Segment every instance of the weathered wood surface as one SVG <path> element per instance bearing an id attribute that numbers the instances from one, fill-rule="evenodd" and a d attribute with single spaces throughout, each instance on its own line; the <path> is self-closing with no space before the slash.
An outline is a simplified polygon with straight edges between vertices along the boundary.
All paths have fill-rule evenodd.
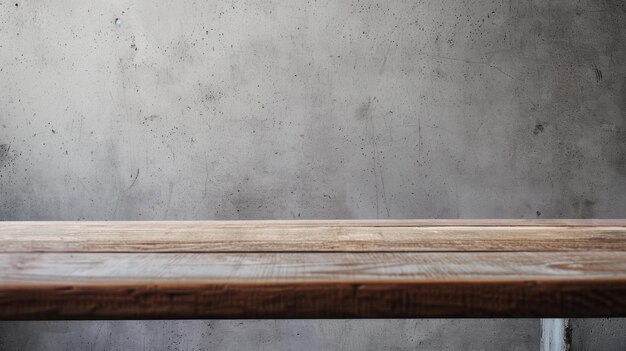
<path id="1" fill-rule="evenodd" d="M 560 251 L 597 250 L 626 250 L 625 229 L 614 221 L 594 221 L 598 226 L 589 226 L 583 221 L 554 221 L 560 225 L 548 226 L 542 221 L 517 221 L 520 225 L 506 227 L 502 221 L 478 221 L 464 225 L 458 221 L 444 221 L 442 225 L 435 221 L 387 221 L 389 227 L 370 221 L 305 221 L 301 221 L 165 222 L 0 222 L 0 252 L 273 252 L 296 251 L 308 252 L 363 251 L 391 252 L 397 251 Z"/>
<path id="2" fill-rule="evenodd" d="M 508 225 L 502 221 L 461 222 L 457 221 L 355 221 L 167 222 L 0 222 L 0 319 L 112 319 L 179 318 L 398 318 L 453 317 L 626 317 L 626 221 L 513 221 Z"/>
<path id="3" fill-rule="evenodd" d="M 408 280 L 490 280 L 507 279 L 530 280 L 552 280 L 556 279 L 579 280 L 612 278 L 626 275 L 626 252 L 526 252 L 424 253 L 213 253 L 206 254 L 192 253 L 185 254 L 171 253 L 96 253 L 64 254 L 60 253 L 40 254 L 0 254 L 0 282 L 4 284 L 75 283 L 84 284 L 92 282 L 139 282 L 143 284 L 170 281 L 264 282 L 310 282 L 317 281 L 340 282 L 357 282 L 363 280 L 389 281 Z"/>

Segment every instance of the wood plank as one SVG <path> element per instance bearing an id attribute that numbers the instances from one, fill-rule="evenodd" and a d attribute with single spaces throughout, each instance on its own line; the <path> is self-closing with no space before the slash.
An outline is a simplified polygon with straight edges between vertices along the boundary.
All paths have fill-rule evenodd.
<path id="1" fill-rule="evenodd" d="M 415 318 L 438 317 L 626 317 L 626 220 L 593 221 L 257 221 L 133 222 L 0 222 L 0 319 L 185 318 Z"/>
<path id="2" fill-rule="evenodd" d="M 193 222 L 0 222 L 0 252 L 285 252 L 289 251 L 324 252 L 340 251 L 351 252 L 366 252 L 370 251 L 389 252 L 399 251 L 412 252 L 443 251 L 565 251 L 588 250 L 626 250 L 626 220 L 611 220 L 600 226 L 589 226 L 579 221 L 570 222 L 562 221 L 562 225 L 544 226 L 535 221 L 525 221 L 523 225 L 512 226 L 471 224 L 452 226 L 449 222 L 425 221 L 401 221 L 391 222 L 389 226 L 380 224 L 368 227 L 369 220 L 360 224 L 353 221 L 350 226 L 343 222 L 321 221 L 304 221 L 291 224 L 283 221 Z"/>
<path id="3" fill-rule="evenodd" d="M 224 253 L 205 254 L 201 253 L 176 254 L 172 253 L 91 253 L 69 254 L 58 253 L 40 254 L 0 254 L 0 284 L 25 284 L 47 282 L 57 283 L 110 282 L 136 282 L 149 283 L 157 281 L 202 281 L 239 282 L 244 281 L 267 282 L 290 281 L 327 281 L 331 282 L 371 280 L 392 281 L 409 280 L 508 279 L 566 279 L 570 280 L 626 277 L 626 252 L 541 252 L 459 253 Z"/>
<path id="4" fill-rule="evenodd" d="M 415 318 L 438 317 L 626 317 L 626 252 L 505 252 L 499 253 L 248 253 L 182 254 L 155 253 L 118 254 L 0 254 L 0 319 L 208 318 Z"/>
<path id="5" fill-rule="evenodd" d="M 278 226 L 299 227 L 321 226 L 326 227 L 378 227 L 453 226 L 504 226 L 508 227 L 527 226 L 560 226 L 571 227 L 575 226 L 592 227 L 615 226 L 626 226 L 626 219 L 357 219 L 353 220 L 339 219 L 326 220 L 217 220 L 137 221 L 0 221 L 0 227 L 10 227 L 15 226 L 25 228 L 32 226 L 95 226 L 123 225 L 130 228 L 146 226 L 150 227 L 162 225 L 166 227 L 184 227 L 190 225 L 197 225 L 219 227 L 274 227 Z"/>
<path id="6" fill-rule="evenodd" d="M 428 282 L 391 284 L 375 282 L 353 283 L 328 283 L 320 282 L 299 285 L 276 283 L 265 284 L 235 283 L 228 284 L 208 283 L 141 285 L 136 284 L 71 286 L 66 285 L 23 287 L 3 287 L 0 291 L 0 320 L 161 319 L 267 319 L 380 318 L 569 318 L 624 317 L 626 284 L 612 280 L 595 280 L 583 282 L 559 281 L 537 282 L 516 281 L 458 282 L 444 282 L 432 284 Z"/>

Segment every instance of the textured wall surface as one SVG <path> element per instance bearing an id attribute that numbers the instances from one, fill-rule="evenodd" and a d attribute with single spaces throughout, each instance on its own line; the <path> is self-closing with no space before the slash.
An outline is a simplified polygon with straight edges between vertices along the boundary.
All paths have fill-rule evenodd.
<path id="1" fill-rule="evenodd" d="M 5 326 L 0 341 L 0 349 L 8 350 L 212 350 L 394 350 L 537 350 L 536 323 L 529 320 L 523 322 L 512 320 L 434 320 L 388 321 L 384 320 L 328 321 L 296 321 L 157 321 L 135 322 L 122 321 L 110 322 L 41 322 L 34 327 L 32 323 L 18 323 L 12 326 Z"/>
<path id="2" fill-rule="evenodd" d="M 571 340 L 571 351 L 593 351 L 597 350 L 608 351 L 622 351 L 626 350 L 626 319 L 572 319 L 570 326 L 572 331 Z"/>
<path id="3" fill-rule="evenodd" d="M 626 217 L 626 4 L 621 0 L 405 0 L 244 0 L 164 1 L 0 0 L 0 220 L 150 219 L 439 218 L 557 218 Z M 485 349 L 536 350 L 539 338 L 539 322 L 535 320 L 496 321 L 275 321 L 33 323 L 0 324 L 0 348 L 69 350 L 90 347 L 117 349 L 217 348 L 322 349 L 338 345 L 355 349 Z"/>

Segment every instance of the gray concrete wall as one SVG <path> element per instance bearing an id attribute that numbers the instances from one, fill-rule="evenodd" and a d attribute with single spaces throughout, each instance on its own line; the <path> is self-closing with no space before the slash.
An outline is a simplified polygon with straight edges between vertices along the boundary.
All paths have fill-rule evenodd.
<path id="1" fill-rule="evenodd" d="M 626 350 L 626 318 L 620 319 L 605 319 L 573 319 L 570 321 L 571 335 L 571 351 L 593 351 L 597 350 L 608 351 L 622 351 Z"/>
<path id="2" fill-rule="evenodd" d="M 342 0 L 146 1 L 17 0 L 0 2 L 0 220 L 153 219 L 449 218 L 557 218 L 626 217 L 626 8 L 622 0 L 498 1 L 494 0 L 350 1 Z M 535 320 L 500 321 L 275 321 L 30 323 L 1 324 L 0 343 L 5 349 L 167 348 L 205 348 L 326 349 L 341 346 L 347 349 L 477 349 L 534 350 L 539 346 L 539 322 Z"/>

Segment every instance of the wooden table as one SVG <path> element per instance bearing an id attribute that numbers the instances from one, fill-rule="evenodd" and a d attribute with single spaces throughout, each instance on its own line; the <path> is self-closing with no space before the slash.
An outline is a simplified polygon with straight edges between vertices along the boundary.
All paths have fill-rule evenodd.
<path id="1" fill-rule="evenodd" d="M 626 317 L 626 220 L 555 220 L 533 221 L 514 220 L 482 221 L 383 220 L 377 221 L 257 221 L 165 222 L 0 222 L 0 319 L 141 319 L 200 318 L 338 318 L 559 317 Z"/>

